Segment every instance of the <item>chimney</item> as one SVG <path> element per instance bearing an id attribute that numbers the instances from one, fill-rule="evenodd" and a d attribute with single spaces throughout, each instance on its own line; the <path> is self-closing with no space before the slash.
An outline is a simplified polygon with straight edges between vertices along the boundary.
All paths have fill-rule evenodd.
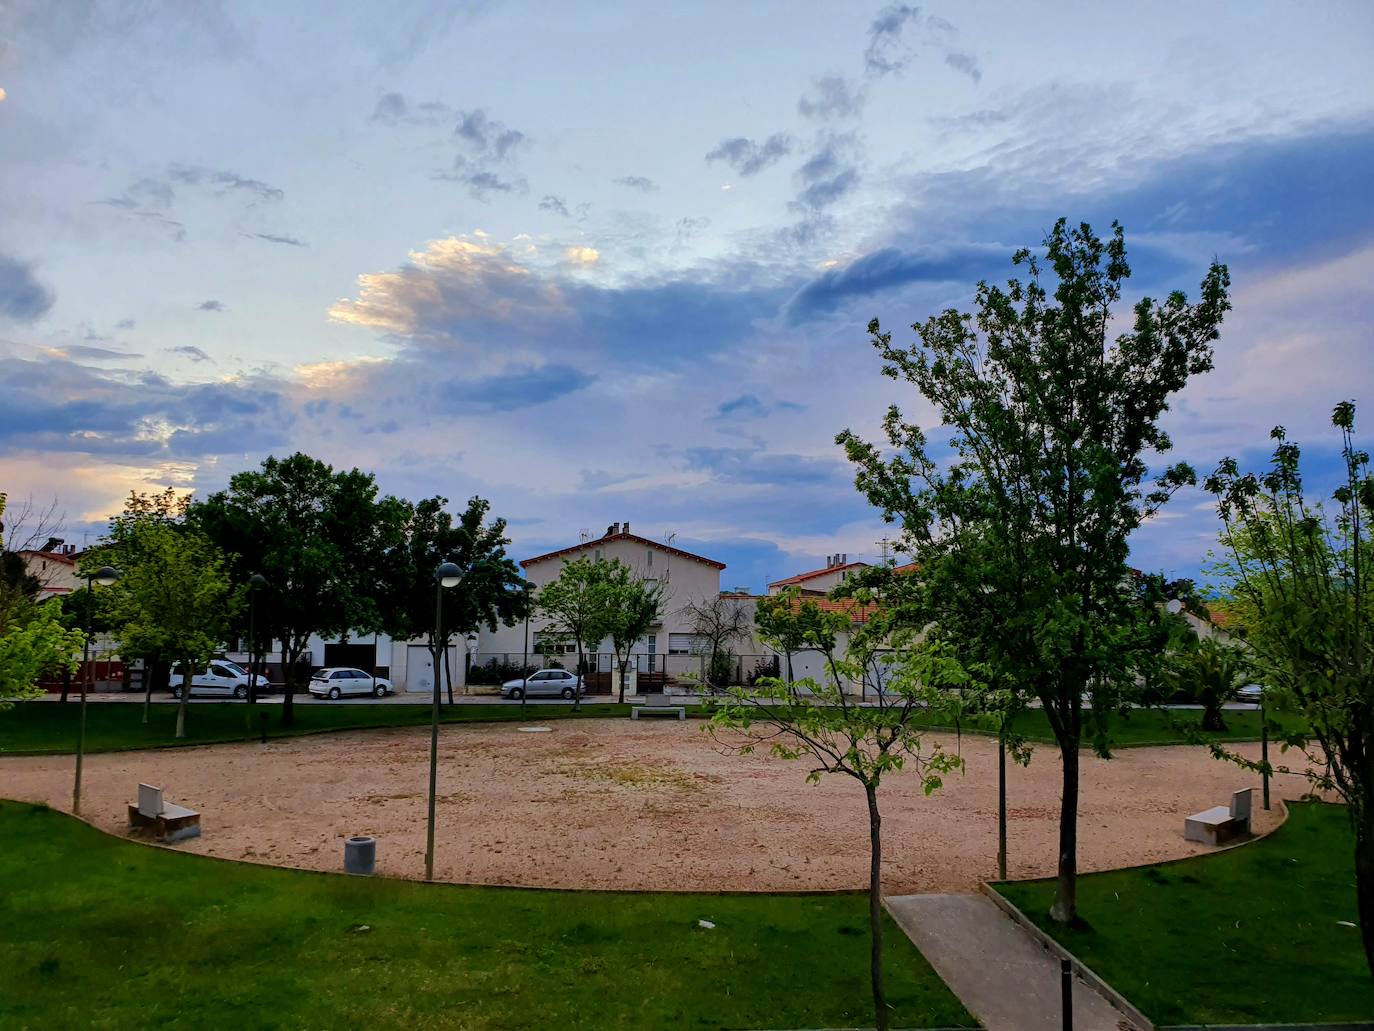
<path id="1" fill-rule="evenodd" d="M 837 556 L 837 565 L 843 565 L 847 564 L 847 553 L 844 553 Z"/>
<path id="2" fill-rule="evenodd" d="M 622 532 L 626 534 L 630 534 L 630 525 L 628 521 L 623 523 Z"/>
<path id="3" fill-rule="evenodd" d="M 63 538 L 49 537 L 46 542 L 39 550 L 44 553 L 58 551 L 63 543 Z"/>
<path id="4" fill-rule="evenodd" d="M 613 535 L 616 531 L 618 524 L 612 524 L 608 526 L 604 536 L 609 537 Z"/>

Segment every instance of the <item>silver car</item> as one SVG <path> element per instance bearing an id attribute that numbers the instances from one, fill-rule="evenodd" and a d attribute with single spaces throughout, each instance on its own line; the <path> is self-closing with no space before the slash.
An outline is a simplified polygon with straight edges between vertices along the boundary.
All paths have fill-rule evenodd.
<path id="1" fill-rule="evenodd" d="M 528 697 L 560 697 L 568 699 L 584 693 L 584 687 L 579 677 L 569 671 L 561 669 L 544 669 L 531 674 L 527 677 L 507 681 L 502 686 L 500 695 L 504 698 L 520 699 L 528 693 Z"/>
<path id="2" fill-rule="evenodd" d="M 308 687 L 309 693 L 314 696 L 335 700 L 345 695 L 370 695 L 380 698 L 395 692 L 392 682 L 386 678 L 378 677 L 357 668 L 326 667 L 314 672 Z"/>

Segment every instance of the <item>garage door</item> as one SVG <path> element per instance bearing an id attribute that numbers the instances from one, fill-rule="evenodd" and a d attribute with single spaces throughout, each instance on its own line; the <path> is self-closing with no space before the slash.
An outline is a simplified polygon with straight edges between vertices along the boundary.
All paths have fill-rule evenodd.
<path id="1" fill-rule="evenodd" d="M 434 686 L 434 675 L 432 655 L 425 646 L 409 645 L 407 649 L 406 662 L 406 674 L 404 688 L 407 693 L 417 693 L 432 694 Z M 449 669 L 455 691 L 460 690 L 464 682 L 464 669 L 461 655 L 457 648 L 451 646 L 448 651 Z"/>

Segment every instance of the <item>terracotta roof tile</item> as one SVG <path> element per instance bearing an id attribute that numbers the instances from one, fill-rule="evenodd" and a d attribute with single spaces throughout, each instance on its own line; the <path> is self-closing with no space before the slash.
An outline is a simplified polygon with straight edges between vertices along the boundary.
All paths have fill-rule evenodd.
<path id="1" fill-rule="evenodd" d="M 699 555 L 632 534 L 622 532 L 532 557 L 520 561 L 520 566 L 524 569 L 534 563 L 567 555 L 603 544 L 621 540 L 635 542 L 675 556 L 699 562 L 721 570 L 726 568 L 726 564 Z"/>

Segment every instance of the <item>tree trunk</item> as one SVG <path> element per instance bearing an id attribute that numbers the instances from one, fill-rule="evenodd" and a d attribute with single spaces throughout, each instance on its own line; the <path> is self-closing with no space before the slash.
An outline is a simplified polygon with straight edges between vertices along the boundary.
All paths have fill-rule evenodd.
<path id="1" fill-rule="evenodd" d="M 145 658 L 143 672 L 145 688 L 145 696 L 142 717 L 142 724 L 147 725 L 150 719 L 151 698 L 153 675 L 152 660 Z"/>
<path id="2" fill-rule="evenodd" d="M 1356 828 L 1356 850 L 1355 859 L 1357 898 L 1357 909 L 1367 964 L 1374 977 L 1374 811 L 1366 802 L 1358 818 L 1359 824 Z"/>
<path id="3" fill-rule="evenodd" d="M 871 983 L 877 1031 L 886 1031 L 889 1027 L 889 1016 L 884 987 L 881 891 L 881 819 L 877 803 L 876 788 L 872 785 L 865 785 L 869 817 L 871 859 L 870 863 L 869 908 L 871 951 Z"/>
<path id="4" fill-rule="evenodd" d="M 623 705 L 625 701 L 625 680 L 626 668 L 629 662 L 620 662 L 618 654 L 616 655 L 620 673 L 619 682 L 619 703 Z"/>
<path id="5" fill-rule="evenodd" d="M 1219 732 L 1225 732 L 1227 728 L 1220 703 L 1208 702 L 1204 704 L 1204 710 L 1201 727 L 1204 731 Z"/>
<path id="6" fill-rule="evenodd" d="M 1056 894 L 1050 912 L 1051 918 L 1060 923 L 1071 923 L 1076 917 L 1076 853 L 1079 782 L 1079 752 L 1077 741 L 1061 745 L 1061 757 L 1063 765 L 1063 776 L 1059 833 L 1059 849 Z"/>
<path id="7" fill-rule="evenodd" d="M 183 658 L 182 663 L 183 673 L 182 694 L 178 708 L 175 737 L 180 739 L 185 737 L 185 728 L 186 712 L 192 688 L 192 668 L 190 660 Z"/>
<path id="8" fill-rule="evenodd" d="M 284 691 L 281 721 L 282 726 L 291 726 L 294 722 L 294 698 L 297 661 L 300 656 L 299 650 L 289 652 L 286 644 L 287 636 L 283 634 L 283 669 Z"/>
<path id="9" fill-rule="evenodd" d="M 60 695 L 60 703 L 66 703 L 68 699 L 72 675 L 70 668 L 64 667 L 63 672 L 63 676 L 62 687 Z"/>
<path id="10" fill-rule="evenodd" d="M 581 689 L 585 687 L 585 673 L 584 669 L 585 665 L 584 654 L 579 643 L 577 655 L 578 655 L 576 672 L 578 677 L 577 690 L 575 690 L 573 711 L 576 712 L 580 709 L 580 701 L 582 693 Z"/>
<path id="11" fill-rule="evenodd" d="M 446 642 L 444 642 L 442 650 L 443 652 L 443 669 L 449 706 L 454 705 L 454 699 L 449 656 Z"/>

